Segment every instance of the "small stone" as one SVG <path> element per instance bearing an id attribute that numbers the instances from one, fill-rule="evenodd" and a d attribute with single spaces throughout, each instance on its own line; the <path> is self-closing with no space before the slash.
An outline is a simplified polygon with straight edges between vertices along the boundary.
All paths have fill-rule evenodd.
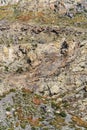
<path id="1" fill-rule="evenodd" d="M 13 113 L 15 110 L 15 108 L 12 108 Z"/>
<path id="2" fill-rule="evenodd" d="M 62 98 L 58 98 L 57 101 L 58 102 L 62 102 Z"/>
<path id="3" fill-rule="evenodd" d="M 11 116 L 11 112 L 7 111 L 6 112 L 6 116 L 10 118 L 11 118 L 12 114 Z"/>
<path id="4" fill-rule="evenodd" d="M 57 114 L 59 114 L 61 112 L 57 110 L 56 113 Z"/>

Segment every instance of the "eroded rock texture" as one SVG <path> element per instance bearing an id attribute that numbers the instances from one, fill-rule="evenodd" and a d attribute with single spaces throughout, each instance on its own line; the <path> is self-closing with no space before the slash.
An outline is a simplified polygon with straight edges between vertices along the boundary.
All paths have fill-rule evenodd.
<path id="1" fill-rule="evenodd" d="M 0 62 L 1 80 L 3 83 L 3 87 L 2 85 L 3 91 L 6 84 L 9 86 L 5 88 L 7 89 L 12 86 L 23 87 L 28 87 L 32 89 L 36 89 L 34 90 L 40 92 L 44 92 L 49 95 L 48 90 L 48 85 L 49 87 L 52 95 L 56 93 L 57 95 L 61 92 L 72 91 L 73 88 L 77 89 L 76 88 L 84 86 L 85 87 L 87 78 L 86 61 L 87 52 L 86 47 L 87 39 L 83 40 L 79 37 L 84 37 L 84 35 L 87 35 L 87 31 L 85 28 L 84 30 L 79 28 L 77 29 L 68 27 L 64 28 L 59 28 L 58 26 L 54 26 L 44 25 L 45 26 L 25 24 L 13 23 L 9 25 L 6 22 L 6 25 L 2 26 L 1 27 L 1 41 L 0 50 L 1 48 L 0 57 Z M 46 89 L 46 92 L 43 90 Z M 71 39 L 70 35 L 72 35 Z M 3 77 L 4 75 L 5 79 Z"/>
<path id="2" fill-rule="evenodd" d="M 34 0 L 7 1 L 3 0 L 5 1 L 0 1 L 0 51 L 0 112 L 0 130 L 11 130 L 23 130 L 21 129 L 30 130 L 68 130 L 74 130 L 78 129 L 85 130 L 87 129 L 87 4 L 86 0 L 75 0 L 71 1 L 67 0 L 62 1 L 56 0 L 42 0 L 38 1 Z"/>

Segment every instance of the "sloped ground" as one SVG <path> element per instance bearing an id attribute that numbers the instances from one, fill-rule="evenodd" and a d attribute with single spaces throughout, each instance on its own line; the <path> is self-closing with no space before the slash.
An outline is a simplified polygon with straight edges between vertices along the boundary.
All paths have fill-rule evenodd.
<path id="1" fill-rule="evenodd" d="M 21 129 L 30 130 L 68 130 L 87 130 L 87 28 L 87 17 L 86 13 L 77 14 L 72 18 L 65 16 L 60 17 L 58 14 L 53 13 L 49 14 L 49 10 L 46 15 L 42 12 L 35 14 L 31 12 L 27 13 L 13 15 L 12 8 L 13 10 L 14 6 L 11 7 L 7 6 L 5 7 L 1 7 L 2 11 L 0 17 L 1 17 L 0 26 L 0 96 L 0 129 L 3 130 L 23 130 Z M 6 16 L 8 14 L 5 9 L 7 9 L 11 16 Z"/>
<path id="2" fill-rule="evenodd" d="M 9 92 L 5 97 L 1 97 L 0 105 L 1 103 L 0 112 L 0 129 L 2 130 L 6 129 L 11 130 L 23 130 L 21 129 L 30 130 L 36 129 L 41 130 L 62 130 L 66 129 L 71 130 L 78 129 L 87 130 L 85 129 L 87 126 L 87 122 L 81 119 L 78 115 L 81 116 L 81 113 L 83 116 L 83 112 L 79 113 L 81 110 L 78 111 L 78 106 L 76 102 L 78 101 L 79 107 L 81 108 L 79 103 L 81 102 L 79 101 L 83 101 L 83 97 L 80 97 L 80 99 L 77 97 L 70 98 L 75 100 L 69 101 L 71 100 L 62 100 L 63 98 L 58 96 L 55 98 L 50 98 L 47 96 L 42 96 L 35 94 L 31 91 L 28 89 L 23 88 L 22 90 L 16 90 L 18 91 L 12 90 L 10 90 L 10 94 Z M 76 111 L 72 109 L 74 109 L 75 106 L 77 108 Z M 72 103 L 74 103 L 73 106 L 72 108 Z M 85 110 L 84 114 L 86 112 Z"/>

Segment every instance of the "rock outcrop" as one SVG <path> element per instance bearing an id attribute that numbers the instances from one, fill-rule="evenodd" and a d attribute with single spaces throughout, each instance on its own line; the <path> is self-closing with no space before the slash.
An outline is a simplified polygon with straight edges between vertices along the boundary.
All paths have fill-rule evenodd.
<path id="1" fill-rule="evenodd" d="M 20 23 L 22 24 L 17 23 L 13 23 L 10 25 L 7 24 L 2 27 L 1 28 L 1 39 L 0 44 L 1 42 L 0 49 L 0 69 L 2 80 L 3 82 L 3 76 L 6 76 L 5 82 L 10 88 L 15 82 L 22 87 L 23 86 L 27 87 L 28 86 L 32 85 L 30 86 L 37 86 L 35 91 L 42 92 L 44 92 L 44 89 L 49 86 L 51 90 L 52 96 L 55 92 L 57 94 L 61 92 L 61 88 L 63 92 L 70 91 L 74 88 L 82 87 L 86 82 L 86 61 L 87 49 L 86 44 L 87 46 L 87 40 L 82 40 L 87 34 L 87 30 L 79 29 L 77 30 L 73 28 L 68 27 L 66 28 L 55 26 L 50 27 L 50 26 L 44 26 L 25 24 Z M 13 75 L 12 74 L 13 72 L 14 77 L 11 78 L 11 82 L 9 76 Z M 81 37 L 78 41 L 77 37 Z M 20 81 L 21 77 L 22 79 L 22 84 Z M 3 84 L 3 91 L 5 86 Z M 71 37 L 70 39 L 70 35 L 71 33 Z M 48 94 L 49 96 L 49 93 L 45 93 Z"/>
<path id="2" fill-rule="evenodd" d="M 0 5 L 2 6 L 10 4 L 19 4 L 18 8 L 22 11 L 25 11 L 23 10 L 28 11 L 29 9 L 29 11 L 33 10 L 31 11 L 41 11 L 47 8 L 47 9 L 51 9 L 55 11 L 53 12 L 57 12 L 61 14 L 68 14 L 69 16 L 69 10 L 72 14 L 72 12 L 77 13 L 75 12 L 80 12 L 87 11 L 87 1 L 85 0 L 71 0 L 73 1 L 69 0 L 61 0 L 63 1 L 57 0 L 38 0 L 40 1 L 36 0 L 25 0 L 27 1 L 23 0 L 0 0 Z"/>
<path id="3" fill-rule="evenodd" d="M 40 130 L 46 130 L 44 129 L 52 130 L 81 129 L 85 130 L 87 127 L 87 8 L 87 4 L 86 0 L 61 0 L 31 0 L 8 1 L 2 0 L 0 6 L 0 68 L 0 130 L 10 129 L 15 130 L 22 129 L 27 130 L 25 129 L 31 130 L 35 129 Z"/>

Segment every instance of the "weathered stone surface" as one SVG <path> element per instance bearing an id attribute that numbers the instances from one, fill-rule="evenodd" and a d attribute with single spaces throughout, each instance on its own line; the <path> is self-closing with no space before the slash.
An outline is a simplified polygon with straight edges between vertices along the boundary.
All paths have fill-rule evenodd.
<path id="1" fill-rule="evenodd" d="M 26 12 L 29 11 L 37 11 L 35 12 L 40 11 L 42 11 L 44 7 L 45 10 L 46 8 L 49 9 L 54 10 L 54 12 L 56 12 L 60 14 L 65 14 L 71 18 L 72 18 L 74 13 L 78 12 L 80 13 L 86 10 L 87 10 L 87 1 L 85 0 L 72 0 L 74 1 L 66 0 L 61 0 L 63 1 L 57 0 L 38 0 L 40 1 L 36 0 L 25 0 L 27 1 L 23 0 L 19 1 L 21 0 L 0 0 L 0 4 L 1 6 L 11 4 L 19 4 L 18 6 L 18 10 Z"/>
<path id="2" fill-rule="evenodd" d="M 5 83 L 6 81 L 9 87 L 9 83 L 12 84 L 11 82 L 15 82 L 20 85 L 20 79 L 23 75 L 23 80 L 21 80 L 21 88 L 23 85 L 27 86 L 27 84 L 31 84 L 35 86 L 39 86 L 35 90 L 39 92 L 39 90 L 44 91 L 44 87 L 48 90 L 48 96 L 50 91 L 52 95 L 56 93 L 57 94 L 61 92 L 65 92 L 70 89 L 71 91 L 73 87 L 79 87 L 84 83 L 85 83 L 87 79 L 86 72 L 86 63 L 87 47 L 86 40 L 80 41 L 73 37 L 79 31 L 73 30 L 75 29 L 72 30 L 74 35 L 73 34 L 70 40 L 68 39 L 69 35 L 69 33 L 71 29 L 65 29 L 57 27 L 51 26 L 53 27 L 45 26 L 40 26 L 25 24 L 27 25 L 17 23 L 10 25 L 8 32 L 8 34 L 3 30 L 2 29 L 2 33 L 1 37 L 3 38 L 3 33 L 4 35 L 4 41 L 5 43 L 0 44 L 1 51 L 0 53 L 1 57 L 0 70 L 3 75 L 4 75 L 5 71 L 7 74 Z M 68 48 L 64 45 L 63 49 L 64 53 L 61 53 L 61 49 L 63 41 L 66 41 L 68 45 Z M 15 73 L 14 78 L 13 76 L 10 83 L 9 78 L 9 77 L 13 72 Z M 67 35 L 67 38 L 61 37 L 59 35 L 60 33 Z M 81 33 L 80 36 L 83 32 L 83 30 L 80 30 Z M 86 30 L 84 30 L 85 35 L 86 34 Z M 14 37 L 16 37 L 15 41 L 14 42 Z M 9 37 L 9 39 L 7 38 L 7 34 Z M 15 74 L 18 73 L 18 76 Z M 48 88 L 49 86 L 50 90 Z"/>
<path id="3" fill-rule="evenodd" d="M 63 130 L 68 129 L 78 129 L 80 128 L 84 130 L 87 126 L 87 28 L 86 21 L 87 23 L 86 10 L 86 1 L 53 1 L 43 1 L 45 0 L 35 1 L 28 0 L 26 1 L 21 1 L 16 5 L 7 5 L 8 0 L 5 6 L 0 7 L 0 70 L 0 102 L 1 106 L 0 111 L 0 120 L 6 123 L 8 129 L 12 128 L 16 130 L 16 126 L 19 129 L 25 127 L 25 129 L 33 129 L 34 124 L 36 129 L 40 129 L 44 130 L 45 128 L 50 130 L 59 129 Z M 10 123 L 11 119 L 14 120 L 13 125 Z M 13 109 L 8 108 L 9 104 Z M 9 119 L 9 121 L 3 120 L 5 119 Z M 7 106 L 2 105 L 7 103 Z M 2 125 L 1 128 L 5 129 Z M 4 5 L 5 0 L 2 4 Z M 28 125 L 26 124 L 28 121 Z"/>

